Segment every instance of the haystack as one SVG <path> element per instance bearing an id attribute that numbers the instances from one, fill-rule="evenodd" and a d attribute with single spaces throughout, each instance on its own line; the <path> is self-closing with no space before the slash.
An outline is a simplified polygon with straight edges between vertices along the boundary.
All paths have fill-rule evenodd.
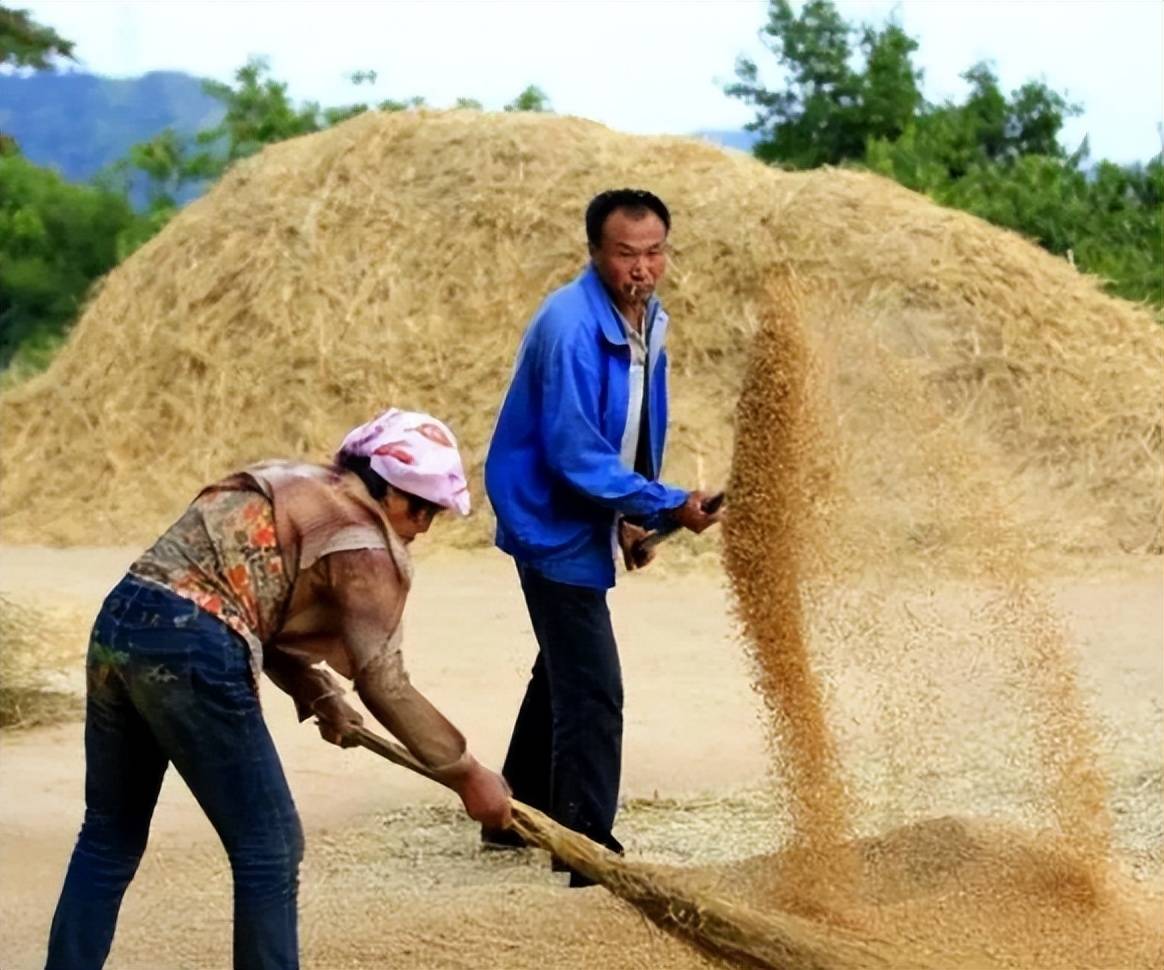
<path id="1" fill-rule="evenodd" d="M 886 359 L 910 372 L 965 431 L 985 443 L 988 463 L 1020 484 L 1016 499 L 1029 513 L 1033 546 L 1096 552 L 1160 548 L 1161 332 L 1145 309 L 1104 295 L 1097 283 L 1026 241 L 869 174 L 832 170 L 792 174 L 695 140 L 624 135 L 578 119 L 512 113 L 367 113 L 331 130 L 272 146 L 230 173 L 103 282 L 64 350 L 46 373 L 0 398 L 3 427 L 0 526 L 6 541 L 145 542 L 175 515 L 202 484 L 248 461 L 274 456 L 328 457 L 346 429 L 388 404 L 437 412 L 458 431 L 473 470 L 474 499 L 482 509 L 479 467 L 522 328 L 546 292 L 576 275 L 586 259 L 581 213 L 595 191 L 624 184 L 651 187 L 674 209 L 674 259 L 662 294 L 673 316 L 673 428 L 667 474 L 679 483 L 722 481 L 728 472 L 734 407 L 746 352 L 775 270 L 791 272 L 805 288 L 808 327 L 839 346 L 858 336 L 876 353 L 840 361 L 835 373 L 839 444 L 871 482 L 896 480 L 898 445 L 878 425 L 879 375 Z M 946 540 L 934 523 L 916 517 L 907 496 L 891 488 L 857 513 L 903 553 Z M 491 532 L 488 512 L 445 538 L 481 542 Z"/>

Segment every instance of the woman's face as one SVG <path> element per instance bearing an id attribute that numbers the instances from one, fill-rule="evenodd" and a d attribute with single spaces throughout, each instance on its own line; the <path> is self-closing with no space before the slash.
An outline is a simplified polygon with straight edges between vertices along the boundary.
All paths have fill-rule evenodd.
<path id="1" fill-rule="evenodd" d="M 413 512 L 411 504 L 407 498 L 391 489 L 382 502 L 390 525 L 399 538 L 406 544 L 411 543 L 416 536 L 428 531 L 436 514 L 430 507 L 421 508 Z"/>

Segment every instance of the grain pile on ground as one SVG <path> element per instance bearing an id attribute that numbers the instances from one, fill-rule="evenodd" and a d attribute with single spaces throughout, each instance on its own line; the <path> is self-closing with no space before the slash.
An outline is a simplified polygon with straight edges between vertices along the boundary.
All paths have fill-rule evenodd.
<path id="1" fill-rule="evenodd" d="M 542 849 L 626 901 L 655 924 L 713 959 L 731 964 L 776 970 L 791 967 L 807 970 L 831 970 L 888 965 L 890 956 L 901 966 L 902 951 L 888 954 L 858 937 L 846 938 L 834 930 L 823 930 L 804 918 L 783 913 L 764 913 L 735 904 L 705 890 L 689 893 L 674 879 L 658 868 L 628 861 L 586 837 L 563 826 L 536 809 L 517 800 L 512 801 L 513 827 L 527 844 Z M 357 733 L 359 744 L 392 762 L 434 781 L 434 774 L 415 759 L 403 746 L 363 727 Z"/>
<path id="2" fill-rule="evenodd" d="M 843 893 L 806 891 L 801 875 L 805 861 L 796 850 L 755 858 L 711 872 L 675 874 L 695 894 L 727 891 L 754 906 L 761 901 L 772 914 L 809 914 L 817 937 L 862 940 L 873 957 L 862 966 L 961 968 L 976 970 L 1003 967 L 1037 970 L 1089 968 L 1157 968 L 1164 962 L 1164 940 L 1159 927 L 1159 900 L 1144 898 L 1138 889 L 1106 870 L 1098 881 L 1095 867 L 1061 842 L 981 821 L 946 817 L 921 821 L 851 843 Z M 840 960 L 827 966 L 845 966 Z"/>
<path id="3" fill-rule="evenodd" d="M 522 326 L 547 290 L 575 275 L 585 258 L 581 213 L 593 192 L 621 183 L 650 186 L 673 207 L 675 255 L 663 293 L 673 316 L 674 431 L 668 469 L 678 481 L 727 475 L 732 415 L 746 348 L 765 304 L 765 283 L 775 267 L 790 267 L 820 297 L 808 317 L 836 334 L 863 334 L 938 390 L 946 412 L 993 443 L 992 460 L 1017 476 L 1026 497 L 1053 492 L 1064 516 L 1030 532 L 1042 549 L 1095 550 L 1159 548 L 1160 333 L 1146 311 L 1102 294 L 1095 283 L 1031 244 L 871 175 L 840 171 L 782 174 L 747 157 L 692 140 L 621 135 L 587 121 L 522 114 L 409 113 L 363 115 L 327 132 L 278 144 L 240 165 L 106 280 L 48 373 L 2 396 L 0 528 L 11 541 L 110 542 L 148 539 L 177 512 L 201 484 L 249 460 L 292 453 L 324 458 L 345 430 L 387 403 L 436 411 L 458 431 L 474 468 L 479 465 Z M 889 533 L 902 548 L 925 547 L 941 539 L 893 490 L 862 508 L 863 521 Z M 895 480 L 895 443 L 879 433 L 877 449 L 861 452 L 869 481 Z M 879 385 L 871 358 L 857 374 L 838 373 L 836 392 L 853 403 Z M 842 446 L 860 451 L 876 413 L 841 426 Z M 482 515 L 458 533 L 466 541 L 482 541 L 490 527 Z"/>

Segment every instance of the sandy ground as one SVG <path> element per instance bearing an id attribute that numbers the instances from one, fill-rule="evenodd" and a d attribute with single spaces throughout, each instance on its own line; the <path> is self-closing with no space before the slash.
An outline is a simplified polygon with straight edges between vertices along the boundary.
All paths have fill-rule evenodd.
<path id="1" fill-rule="evenodd" d="M 359 749 L 344 752 L 323 743 L 312 727 L 295 723 L 290 703 L 268 684 L 265 710 L 308 834 L 301 902 L 305 967 L 685 967 L 702 965 L 687 949 L 656 932 L 600 889 L 568 891 L 538 853 L 481 853 L 472 826 L 449 794 Z M 632 857 L 676 865 L 727 863 L 776 848 L 782 831 L 780 786 L 768 784 L 762 706 L 751 690 L 744 655 L 733 637 L 723 576 L 712 566 L 695 570 L 659 570 L 623 580 L 611 600 L 627 683 L 624 804 L 618 830 Z M 1080 675 L 1098 726 L 1102 762 L 1112 779 L 1111 807 L 1121 868 L 1154 890 L 1161 884 L 1164 819 L 1161 749 L 1164 739 L 1164 653 L 1159 560 L 1130 564 L 1122 572 L 1056 581 L 1051 588 L 1078 650 Z M 511 565 L 500 553 L 482 551 L 421 554 L 406 621 L 406 652 L 414 681 L 465 731 L 477 756 L 498 765 L 534 653 L 533 640 Z M 53 905 L 82 812 L 83 759 L 80 723 L 0 735 L 0 968 L 14 970 L 39 966 Z M 110 967 L 219 967 L 229 965 L 230 874 L 215 835 L 173 772 L 162 791 L 146 858 L 126 900 Z M 10 548 L 0 549 L 0 592 L 92 612 L 133 554 L 133 550 Z M 835 694 L 861 694 L 861 679 L 840 675 L 831 686 Z M 876 751 L 877 725 L 846 728 Z M 988 800 L 964 808 L 990 814 Z M 958 792 L 964 776 L 941 782 Z M 991 764 L 974 769 L 990 778 Z"/>

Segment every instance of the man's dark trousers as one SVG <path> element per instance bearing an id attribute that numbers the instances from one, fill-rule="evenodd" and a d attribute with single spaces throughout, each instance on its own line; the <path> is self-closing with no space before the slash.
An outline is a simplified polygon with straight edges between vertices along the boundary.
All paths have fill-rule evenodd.
<path id="1" fill-rule="evenodd" d="M 618 852 L 623 849 L 611 833 L 617 806 L 621 764 L 623 689 L 618 653 L 606 600 L 606 590 L 556 583 L 528 566 L 518 564 L 518 572 L 539 650 L 514 729 L 502 773 L 513 790 L 514 797 L 546 812 L 555 820 Z M 571 885 L 589 884 L 576 873 L 571 876 Z"/>

